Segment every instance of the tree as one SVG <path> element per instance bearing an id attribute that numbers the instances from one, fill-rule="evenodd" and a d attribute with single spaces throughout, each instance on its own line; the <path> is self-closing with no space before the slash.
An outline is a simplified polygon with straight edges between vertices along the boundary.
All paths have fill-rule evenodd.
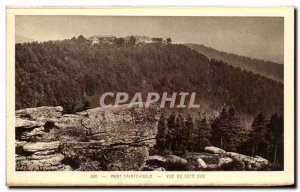
<path id="1" fill-rule="evenodd" d="M 135 45 L 136 41 L 136 38 L 134 36 L 130 36 L 130 40 L 129 41 L 130 45 Z"/>
<path id="2" fill-rule="evenodd" d="M 227 111 L 225 107 L 224 106 L 221 112 L 217 118 L 213 121 L 211 125 L 212 129 L 212 136 L 213 134 L 212 140 L 214 145 L 218 147 L 223 148 L 224 136 L 223 130 L 225 130 L 227 125 Z"/>
<path id="3" fill-rule="evenodd" d="M 246 134 L 245 130 L 242 126 L 240 121 L 233 107 L 232 107 L 227 111 L 225 107 L 220 114 L 212 124 L 212 130 L 213 140 L 214 142 L 217 146 L 226 150 L 233 150 L 233 151 L 237 150 L 237 148 L 243 141 Z"/>
<path id="4" fill-rule="evenodd" d="M 190 113 L 189 112 L 187 119 L 185 123 L 185 127 L 183 128 L 185 128 L 181 134 L 182 134 L 183 138 L 182 137 L 183 141 L 184 151 L 185 152 L 187 151 L 190 144 L 191 144 L 192 134 L 192 133 L 194 129 L 195 123 L 194 124 L 194 119 Z M 192 152 L 194 149 L 193 143 L 194 144 L 193 142 L 191 148 Z"/>
<path id="5" fill-rule="evenodd" d="M 208 123 L 205 115 L 201 118 L 199 118 L 196 120 L 197 134 L 196 133 L 197 137 L 196 140 L 199 146 L 199 149 L 202 150 L 207 146 L 210 145 L 210 140 L 212 135 L 211 134 L 211 127 Z"/>
<path id="6" fill-rule="evenodd" d="M 172 42 L 171 38 L 168 38 L 166 39 L 167 43 L 172 43 Z"/>
<path id="7" fill-rule="evenodd" d="M 172 152 L 172 149 L 174 145 L 174 141 L 176 137 L 176 118 L 175 114 L 172 113 L 168 118 L 167 121 L 168 129 L 166 138 L 167 140 L 166 145 L 167 143 L 168 151 L 171 152 Z"/>
<path id="8" fill-rule="evenodd" d="M 274 147 L 274 155 L 273 162 L 274 164 L 278 163 L 278 162 L 278 158 L 280 162 L 281 163 L 283 163 L 283 137 L 284 133 L 283 124 L 283 117 L 281 116 L 279 116 L 279 118 L 277 113 L 274 113 L 271 117 L 269 122 L 267 125 L 267 126 L 270 130 L 272 134 L 272 140 Z M 278 157 L 278 149 L 281 149 L 281 153 L 279 154 L 279 158 Z"/>
<path id="9" fill-rule="evenodd" d="M 176 119 L 175 122 L 175 136 L 176 134 L 175 139 L 174 150 L 177 151 L 184 151 L 185 146 L 184 145 L 183 140 L 185 136 L 186 132 L 185 122 L 183 121 L 185 121 L 183 116 L 181 115 L 183 114 L 179 114 Z"/>
<path id="10" fill-rule="evenodd" d="M 232 107 L 231 107 L 228 112 L 227 123 L 228 121 L 228 126 L 226 126 L 227 130 L 223 130 L 225 134 L 226 144 L 227 146 L 225 147 L 226 151 L 228 149 L 233 150 L 235 151 L 240 144 L 245 141 L 246 132 L 244 128 L 242 126 L 239 118 L 236 113 L 234 108 Z"/>
<path id="11" fill-rule="evenodd" d="M 79 35 L 77 40 L 80 42 L 85 42 L 86 40 L 84 36 L 83 35 Z"/>
<path id="12" fill-rule="evenodd" d="M 158 129 L 156 137 L 156 148 L 161 151 L 164 151 L 166 148 L 167 136 L 168 130 L 168 126 L 166 118 L 164 113 L 162 113 L 160 117 L 160 119 L 158 125 Z"/>
<path id="13" fill-rule="evenodd" d="M 122 47 L 125 43 L 125 42 L 124 38 L 116 38 L 115 37 L 114 42 L 118 47 Z"/>
<path id="14" fill-rule="evenodd" d="M 250 136 L 250 140 L 252 147 L 252 156 L 254 156 L 256 154 L 262 153 L 259 151 L 260 147 L 267 139 L 267 131 L 266 122 L 265 118 L 262 113 L 259 113 L 259 114 L 254 120 L 251 126 Z"/>

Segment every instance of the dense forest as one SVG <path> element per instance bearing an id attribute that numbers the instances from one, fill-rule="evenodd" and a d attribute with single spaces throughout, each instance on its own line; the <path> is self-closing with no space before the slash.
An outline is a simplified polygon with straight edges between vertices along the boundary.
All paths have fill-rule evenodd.
<path id="1" fill-rule="evenodd" d="M 281 115 L 283 108 L 283 84 L 245 70 L 231 66 L 222 61 L 211 59 L 183 45 L 172 44 L 170 39 L 166 44 L 159 41 L 152 43 L 136 43 L 133 36 L 128 42 L 121 38 L 117 38 L 110 44 L 99 43 L 95 44 L 83 36 L 65 40 L 16 44 L 16 109 L 46 105 L 55 106 L 60 105 L 64 107 L 66 113 L 83 110 L 88 107 L 98 107 L 99 98 L 101 94 L 108 91 L 112 92 L 125 91 L 131 94 L 138 92 L 147 93 L 148 91 L 163 92 L 196 92 L 200 104 L 206 104 L 211 108 L 220 111 L 224 105 L 234 107 L 240 113 L 255 116 L 262 112 L 268 117 L 277 112 Z"/>
<path id="2" fill-rule="evenodd" d="M 193 115 L 189 114 L 185 117 L 182 113 L 176 114 L 173 113 L 169 115 L 163 112 L 160 117 L 158 128 L 156 148 L 156 153 L 163 154 L 168 154 L 168 153 L 181 155 L 190 152 L 202 152 L 206 146 L 216 146 L 226 150 L 227 151 L 235 151 L 253 157 L 257 155 L 266 158 L 273 164 L 275 169 L 282 169 L 283 167 L 284 156 L 283 139 L 283 117 L 275 113 L 268 119 L 260 112 L 253 121 L 250 129 L 246 129 L 242 124 L 239 117 L 234 108 L 230 108 L 223 108 L 220 114 L 215 119 L 208 119 L 205 114 Z"/>
<path id="3" fill-rule="evenodd" d="M 283 82 L 283 65 L 270 61 L 266 61 L 237 55 L 220 51 L 217 50 L 203 45 L 193 44 L 186 44 L 186 46 L 190 47 L 190 48 L 199 52 L 205 55 L 210 59 L 215 58 L 213 59 L 221 60 L 235 67 L 239 67 L 239 68 L 254 72 L 254 73 L 262 75 L 280 82 Z"/>

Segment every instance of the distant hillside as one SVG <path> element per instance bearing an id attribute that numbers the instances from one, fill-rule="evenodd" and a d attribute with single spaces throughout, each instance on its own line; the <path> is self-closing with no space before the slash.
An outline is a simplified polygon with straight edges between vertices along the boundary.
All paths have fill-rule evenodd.
<path id="1" fill-rule="evenodd" d="M 210 59 L 215 58 L 213 59 L 220 60 L 221 60 L 235 67 L 239 67 L 242 69 L 248 70 L 253 72 L 278 81 L 283 82 L 283 65 L 274 62 L 261 60 L 233 54 L 220 51 L 217 50 L 203 45 L 193 44 L 186 44 L 186 46 L 187 46 L 206 56 Z"/>
<path id="2" fill-rule="evenodd" d="M 32 42 L 36 40 L 29 38 L 19 35 L 16 34 L 15 37 L 15 43 L 19 43 Z"/>
<path id="3" fill-rule="evenodd" d="M 132 42 L 125 42 L 118 39 L 111 44 L 93 43 L 82 36 L 71 40 L 53 41 L 39 43 L 35 42 L 23 44 L 16 44 L 16 109 L 48 105 L 53 106 L 60 105 L 71 112 L 79 110 L 86 106 L 95 107 L 99 106 L 99 97 L 105 92 L 116 92 L 125 91 L 131 94 L 138 92 L 146 93 L 152 90 L 159 93 L 166 92 L 197 92 L 197 100 L 213 109 L 219 109 L 225 105 L 235 107 L 237 111 L 247 114 L 256 116 L 259 112 L 263 112 L 267 115 L 283 110 L 283 84 L 256 74 L 233 67 L 221 61 L 210 60 L 205 56 L 183 45 L 179 45 L 163 43 L 152 43 L 136 44 Z"/>

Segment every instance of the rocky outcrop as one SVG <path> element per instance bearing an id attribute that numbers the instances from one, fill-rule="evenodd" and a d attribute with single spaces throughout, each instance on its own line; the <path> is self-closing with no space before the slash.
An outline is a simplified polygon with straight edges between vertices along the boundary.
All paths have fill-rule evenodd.
<path id="1" fill-rule="evenodd" d="M 153 171 L 155 169 L 162 166 L 165 170 L 169 171 L 173 170 L 180 171 L 243 171 L 247 170 L 251 171 L 256 170 L 270 170 L 268 166 L 269 166 L 269 162 L 265 159 L 261 157 L 255 156 L 257 157 L 252 157 L 232 152 L 227 152 L 223 150 L 223 153 L 218 153 L 214 154 L 210 152 L 201 152 L 203 153 L 190 152 L 182 157 L 180 157 L 173 155 L 157 156 L 159 155 L 151 156 L 146 162 L 143 170 L 149 170 Z"/>
<path id="2" fill-rule="evenodd" d="M 204 171 L 227 170 L 233 171 L 248 170 L 268 170 L 269 161 L 259 156 L 252 157 L 233 152 L 227 152 L 222 149 L 212 146 L 205 147 L 205 151 L 200 153 L 194 152 L 190 152 L 179 156 L 171 154 L 158 155 L 152 154 L 157 150 L 152 150 L 156 142 L 155 138 L 157 131 L 157 116 L 158 112 L 153 109 L 148 110 L 139 108 L 130 109 L 126 108 L 119 108 L 105 109 L 97 108 L 88 110 L 73 114 L 63 114 L 63 107 L 39 107 L 37 108 L 29 108 L 16 111 L 15 138 L 16 136 L 16 170 L 21 171 L 67 171 L 71 170 L 86 171 L 136 171 L 140 170 L 145 171 Z"/>
<path id="3" fill-rule="evenodd" d="M 157 121 L 156 117 L 140 111 L 142 109 L 105 109 L 97 108 L 88 110 L 74 114 L 62 114 L 63 107 L 39 107 L 37 108 L 29 108 L 16 111 L 16 169 L 20 171 L 47 171 L 70 170 L 87 170 L 91 171 L 106 170 L 114 170 L 118 171 L 127 170 L 140 170 L 149 156 L 149 149 L 153 147 L 155 143 L 155 137 L 157 130 Z"/>
<path id="4" fill-rule="evenodd" d="M 258 156 L 254 157 L 252 157 L 236 153 L 232 152 L 226 152 L 226 155 L 230 157 L 234 160 L 238 162 L 246 164 L 245 165 L 246 169 L 253 170 L 259 170 L 264 169 L 268 166 L 269 162 L 269 161 L 263 158 Z"/>
<path id="5" fill-rule="evenodd" d="M 64 155 L 62 155 L 59 151 L 60 142 L 58 141 L 54 141 L 56 142 L 52 142 L 42 143 L 44 142 L 29 143 L 23 142 L 23 145 L 19 143 L 18 144 L 16 148 L 17 157 L 16 158 L 16 164 L 17 170 L 22 170 L 43 171 L 53 171 L 66 170 L 70 170 L 70 166 L 62 164 L 62 160 L 64 159 Z"/>

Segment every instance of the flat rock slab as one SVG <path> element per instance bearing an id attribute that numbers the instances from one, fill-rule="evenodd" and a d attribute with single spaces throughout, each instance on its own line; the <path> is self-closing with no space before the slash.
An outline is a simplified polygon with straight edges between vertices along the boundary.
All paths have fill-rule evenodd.
<path id="1" fill-rule="evenodd" d="M 46 142 L 48 143 L 40 142 L 32 143 L 28 143 L 24 145 L 23 144 L 23 149 L 28 152 L 33 152 L 44 151 L 57 149 L 60 145 L 60 141 L 55 141 L 53 142 Z"/>
<path id="2" fill-rule="evenodd" d="M 29 129 L 32 128 L 42 126 L 44 125 L 44 123 L 32 120 L 18 118 L 17 116 L 15 124 L 16 129 L 17 128 L 26 128 L 24 129 L 29 128 Z"/>

